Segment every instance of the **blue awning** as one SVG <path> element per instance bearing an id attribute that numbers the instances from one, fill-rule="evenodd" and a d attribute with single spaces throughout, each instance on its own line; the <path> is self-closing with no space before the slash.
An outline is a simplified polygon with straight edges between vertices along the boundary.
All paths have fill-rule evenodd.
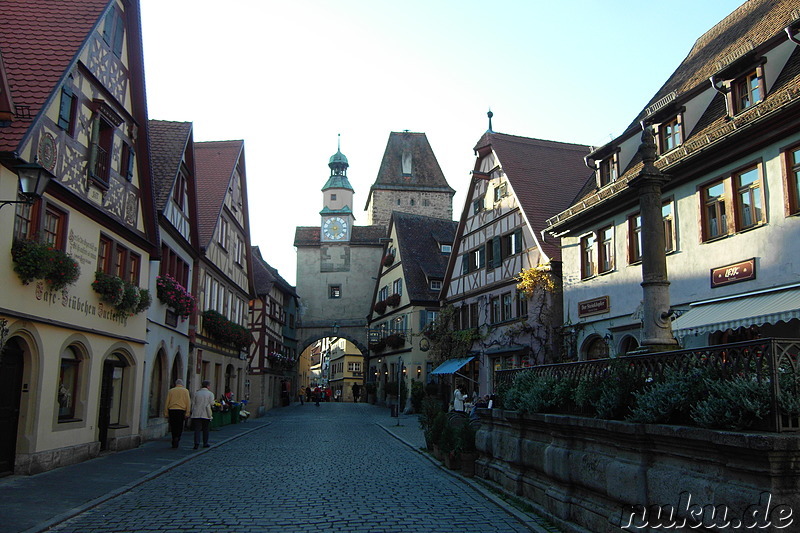
<path id="1" fill-rule="evenodd" d="M 471 357 L 458 358 L 450 359 L 444 362 L 431 372 L 431 374 L 453 374 L 460 370 L 464 366 L 473 360 L 476 356 L 469 356 Z"/>

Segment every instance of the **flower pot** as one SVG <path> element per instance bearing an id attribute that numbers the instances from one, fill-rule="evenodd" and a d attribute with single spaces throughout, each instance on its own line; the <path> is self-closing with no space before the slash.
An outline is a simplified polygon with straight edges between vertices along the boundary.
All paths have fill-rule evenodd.
<path id="1" fill-rule="evenodd" d="M 475 464 L 477 457 L 477 452 L 463 452 L 460 454 L 461 464 L 461 468 L 462 474 L 466 477 L 473 477 L 475 474 Z"/>

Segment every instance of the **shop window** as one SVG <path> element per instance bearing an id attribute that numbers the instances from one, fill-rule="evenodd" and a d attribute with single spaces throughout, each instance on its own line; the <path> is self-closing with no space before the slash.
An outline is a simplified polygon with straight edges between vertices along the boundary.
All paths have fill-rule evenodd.
<path id="1" fill-rule="evenodd" d="M 79 378 L 81 362 L 81 358 L 76 348 L 69 346 L 62 354 L 60 360 L 60 366 L 59 381 L 57 391 L 58 417 L 59 422 L 64 422 L 73 421 L 77 419 L 76 407 L 78 403 L 79 393 Z"/>

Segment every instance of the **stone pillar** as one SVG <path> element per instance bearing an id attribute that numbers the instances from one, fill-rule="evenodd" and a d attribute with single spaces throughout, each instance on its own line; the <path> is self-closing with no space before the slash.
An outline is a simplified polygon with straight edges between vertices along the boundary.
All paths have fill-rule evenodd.
<path id="1" fill-rule="evenodd" d="M 669 289 L 670 282 L 667 275 L 664 228 L 662 213 L 662 186 L 668 179 L 654 164 L 656 157 L 656 147 L 651 126 L 645 126 L 638 152 L 642 159 L 644 165 L 638 175 L 630 181 L 629 186 L 637 189 L 640 201 L 641 227 L 643 307 L 641 348 L 636 353 L 645 353 L 678 349 L 677 342 L 672 333 L 671 325 Z"/>

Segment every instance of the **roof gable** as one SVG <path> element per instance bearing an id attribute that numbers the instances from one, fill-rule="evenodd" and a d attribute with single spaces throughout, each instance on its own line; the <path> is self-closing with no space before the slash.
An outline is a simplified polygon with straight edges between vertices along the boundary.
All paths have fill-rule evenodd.
<path id="1" fill-rule="evenodd" d="M 148 121 L 151 143 L 151 154 L 154 196 L 157 211 L 163 211 L 171 195 L 186 149 L 190 142 L 192 131 L 192 122 L 176 122 L 152 120 Z"/>
<path id="2" fill-rule="evenodd" d="M 207 247 L 212 240 L 231 181 L 243 150 L 243 140 L 232 141 L 216 141 L 195 143 L 195 167 L 197 190 L 203 193 L 197 195 L 198 211 L 198 227 L 201 247 Z"/>

